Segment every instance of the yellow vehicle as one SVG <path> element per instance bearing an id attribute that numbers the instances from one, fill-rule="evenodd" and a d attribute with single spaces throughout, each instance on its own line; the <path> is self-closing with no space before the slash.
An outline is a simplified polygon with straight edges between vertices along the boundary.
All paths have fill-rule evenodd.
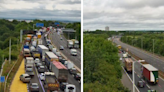
<path id="1" fill-rule="evenodd" d="M 120 49 L 122 48 L 121 45 L 117 45 L 117 48 Z"/>

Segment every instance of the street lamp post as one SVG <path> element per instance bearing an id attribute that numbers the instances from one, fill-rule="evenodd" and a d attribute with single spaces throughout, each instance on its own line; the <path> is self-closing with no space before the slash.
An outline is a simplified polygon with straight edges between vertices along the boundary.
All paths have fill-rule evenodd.
<path id="1" fill-rule="evenodd" d="M 153 56 L 154 54 L 154 38 L 153 40 Z"/>
<path id="2" fill-rule="evenodd" d="M 135 79 L 134 68 L 135 64 L 134 66 L 135 62 L 133 62 L 133 67 L 132 65 L 133 69 L 133 72 L 132 70 L 133 74 L 133 92 L 135 92 Z"/>

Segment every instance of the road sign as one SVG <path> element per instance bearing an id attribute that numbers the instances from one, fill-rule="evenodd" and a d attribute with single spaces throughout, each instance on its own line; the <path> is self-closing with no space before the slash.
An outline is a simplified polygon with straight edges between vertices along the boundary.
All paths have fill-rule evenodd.
<path id="1" fill-rule="evenodd" d="M 5 82 L 5 76 L 1 76 L 0 78 L 0 82 Z"/>
<path id="2" fill-rule="evenodd" d="M 36 27 L 44 27 L 44 23 L 36 23 Z"/>
<path id="3" fill-rule="evenodd" d="M 56 22 L 53 24 L 58 25 L 61 23 Z"/>

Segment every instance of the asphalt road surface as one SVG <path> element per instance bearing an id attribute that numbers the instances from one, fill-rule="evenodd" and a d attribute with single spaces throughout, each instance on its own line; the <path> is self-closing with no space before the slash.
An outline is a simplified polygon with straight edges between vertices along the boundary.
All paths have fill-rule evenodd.
<path id="1" fill-rule="evenodd" d="M 76 87 L 76 92 L 81 92 L 81 84 L 78 84 L 80 83 L 76 80 L 74 78 L 71 74 L 68 74 L 68 83 L 70 84 L 74 84 Z M 43 36 L 42 39 L 43 45 L 47 46 L 46 45 L 46 42 Z M 48 71 L 47 67 L 46 70 L 47 71 Z M 56 44 L 55 43 L 55 45 L 56 45 Z"/>
<path id="2" fill-rule="evenodd" d="M 149 90 L 148 86 L 146 84 L 144 88 L 141 88 L 137 86 L 137 82 L 140 81 L 141 81 L 142 78 L 137 74 L 137 72 L 141 72 L 139 71 L 136 72 L 136 70 L 139 70 L 137 68 L 139 67 L 135 67 L 135 83 L 136 86 L 140 92 L 147 92 L 147 90 Z M 123 80 L 128 82 L 122 84 L 130 86 L 128 87 L 129 88 L 131 91 L 132 92 L 132 90 L 134 88 L 130 88 L 129 87 L 134 87 L 131 85 L 133 85 L 131 81 L 131 83 L 128 83 L 129 79 L 129 78 L 123 78 L 126 80 Z M 127 73 L 130 78 L 133 82 L 133 78 L 132 73 L 128 73 L 130 72 Z M 122 57 L 122 53 L 119 53 L 119 56 Z M 121 61 L 122 63 L 123 66 L 124 59 Z M 123 74 L 124 74 L 124 73 L 123 72 Z M 136 90 L 136 92 L 137 92 L 137 91 Z"/>
<path id="3" fill-rule="evenodd" d="M 160 70 L 163 66 L 160 64 L 164 64 L 163 60 L 154 56 L 149 53 L 147 53 L 137 48 L 131 46 L 127 44 L 123 43 L 117 39 L 114 40 L 115 43 L 120 45 L 124 48 L 128 48 L 128 52 L 129 51 L 133 54 L 145 60 L 149 63 L 155 67 Z M 149 84 L 146 82 L 148 86 L 149 87 L 151 88 L 149 89 L 154 89 L 158 91 L 156 92 L 164 92 L 164 80 L 161 78 L 159 78 L 159 83 L 157 85 L 153 85 Z M 141 69 L 140 71 L 141 65 L 139 63 L 135 63 L 135 71 L 139 79 L 141 76 Z M 161 72 L 163 70 L 162 68 Z M 143 92 L 145 91 L 140 91 Z"/>
<path id="4" fill-rule="evenodd" d="M 53 31 L 51 35 L 50 33 L 50 37 L 54 40 L 52 40 L 53 45 L 54 43 L 55 45 L 59 50 L 60 45 L 64 46 L 64 50 L 61 50 L 62 53 L 67 57 L 68 57 L 68 59 L 72 61 L 77 67 L 81 69 L 81 52 L 79 48 L 77 51 L 77 56 L 73 56 L 70 54 L 70 50 L 71 49 L 67 48 L 67 39 L 62 35 L 63 40 L 60 40 L 60 35 L 59 35 L 55 32 Z"/>

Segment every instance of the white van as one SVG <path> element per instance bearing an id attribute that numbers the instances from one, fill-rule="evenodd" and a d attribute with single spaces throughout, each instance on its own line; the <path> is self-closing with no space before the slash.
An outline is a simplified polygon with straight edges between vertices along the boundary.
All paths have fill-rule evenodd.
<path id="1" fill-rule="evenodd" d="M 76 92 L 76 88 L 75 85 L 71 84 L 67 84 L 64 92 Z"/>
<path id="2" fill-rule="evenodd" d="M 32 46 L 36 47 L 37 45 L 37 41 L 32 41 Z"/>
<path id="3" fill-rule="evenodd" d="M 70 53 L 71 51 L 71 55 L 76 56 L 77 56 L 77 50 L 75 49 L 71 49 Z"/>
<path id="4" fill-rule="evenodd" d="M 52 51 L 55 55 L 57 51 L 57 49 L 56 48 L 52 48 Z"/>

